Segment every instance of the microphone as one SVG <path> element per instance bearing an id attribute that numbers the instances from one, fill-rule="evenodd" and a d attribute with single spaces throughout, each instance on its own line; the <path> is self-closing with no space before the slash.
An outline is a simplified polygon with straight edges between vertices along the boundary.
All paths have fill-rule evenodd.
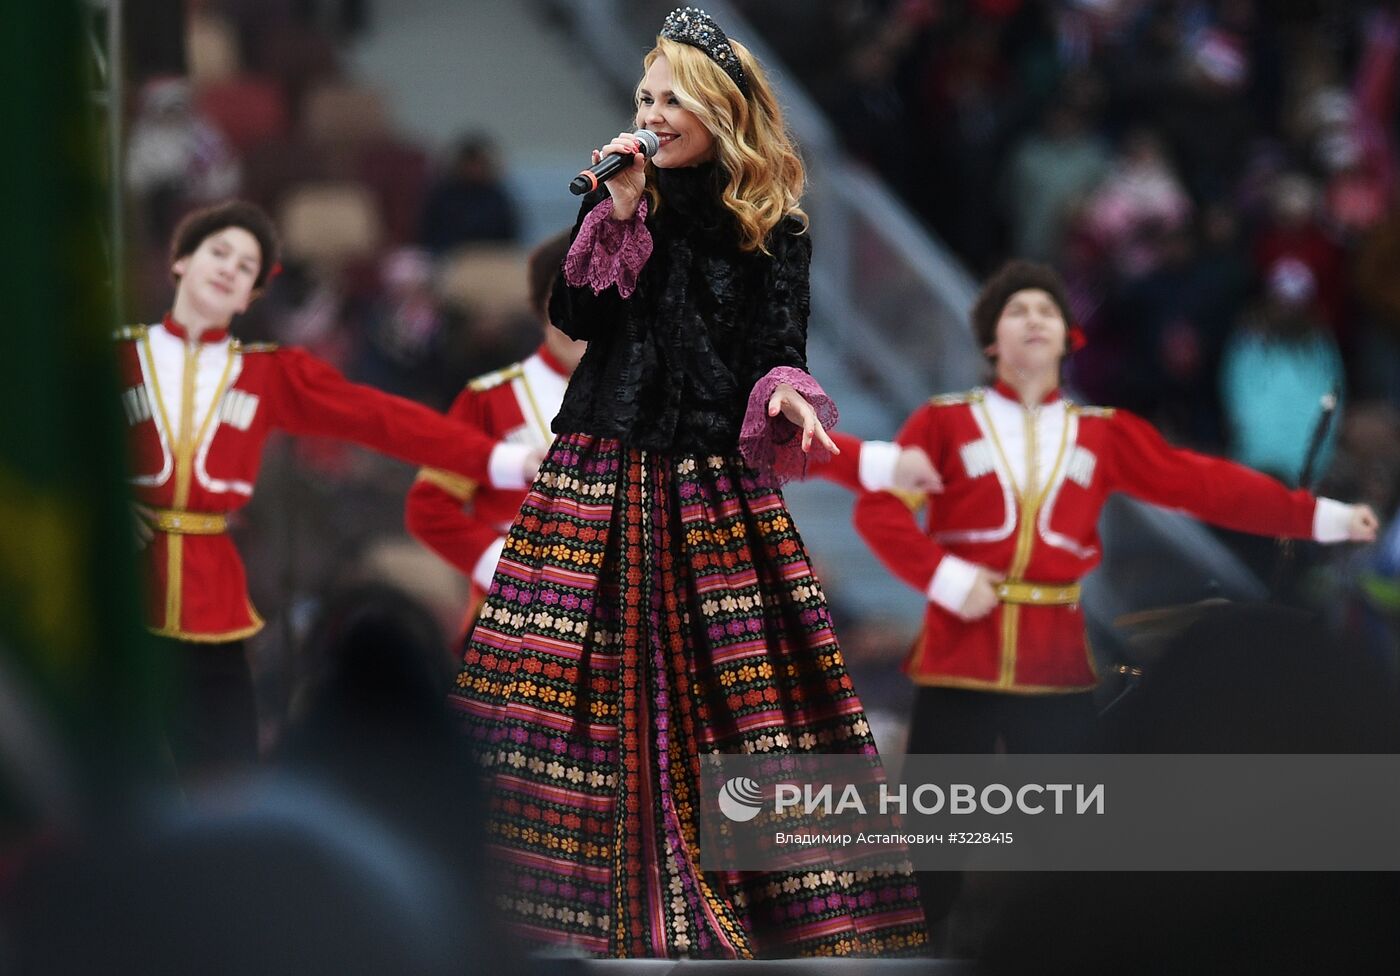
<path id="1" fill-rule="evenodd" d="M 575 195 L 582 195 L 597 189 L 601 184 L 632 165 L 633 154 L 607 154 L 591 167 L 580 172 L 569 185 L 570 192 Z M 638 141 L 640 151 L 646 158 L 650 158 L 659 150 L 659 138 L 649 130 L 638 128 L 632 134 Z"/>

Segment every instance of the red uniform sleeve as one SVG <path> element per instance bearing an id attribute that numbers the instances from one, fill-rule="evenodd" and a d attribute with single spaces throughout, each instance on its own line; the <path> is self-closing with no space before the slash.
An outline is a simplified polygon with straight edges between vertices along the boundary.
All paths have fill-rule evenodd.
<path id="1" fill-rule="evenodd" d="M 945 552 L 916 521 L 915 511 L 902 494 L 888 491 L 862 493 L 855 503 L 854 520 L 856 529 L 885 567 L 919 591 L 926 592 Z M 912 415 L 895 438 L 898 445 L 922 447 L 931 457 L 938 457 L 938 433 L 935 407 L 925 405 Z"/>
<path id="2" fill-rule="evenodd" d="M 406 528 L 417 540 L 469 578 L 485 550 L 500 536 L 496 527 L 476 516 L 472 500 L 479 486 L 475 480 L 453 476 L 432 468 L 424 468 L 406 498 L 405 517 Z M 448 410 L 448 417 L 472 428 L 482 428 L 478 396 L 470 390 L 463 390 Z"/>
<path id="3" fill-rule="evenodd" d="M 1184 511 L 1204 521 L 1228 529 L 1258 534 L 1312 538 L 1316 498 L 1304 489 L 1290 490 L 1273 478 L 1233 462 L 1170 446 L 1156 429 L 1141 418 L 1120 410 L 1111 417 L 1113 436 L 1107 484 L 1110 490 L 1122 491 L 1147 502 Z"/>
<path id="4" fill-rule="evenodd" d="M 300 349 L 288 348 L 274 351 L 275 366 L 271 383 L 273 424 L 293 434 L 323 436 L 353 442 L 407 462 L 441 468 L 481 481 L 487 481 L 490 455 L 497 442 L 479 430 L 454 421 L 422 405 L 346 379 L 331 366 Z"/>
<path id="5" fill-rule="evenodd" d="M 828 435 L 842 452 L 838 455 L 831 455 L 828 460 L 811 463 L 808 470 L 810 477 L 816 477 L 836 483 L 854 492 L 860 492 L 859 468 L 860 456 L 863 443 L 859 438 L 843 432 L 829 431 Z"/>

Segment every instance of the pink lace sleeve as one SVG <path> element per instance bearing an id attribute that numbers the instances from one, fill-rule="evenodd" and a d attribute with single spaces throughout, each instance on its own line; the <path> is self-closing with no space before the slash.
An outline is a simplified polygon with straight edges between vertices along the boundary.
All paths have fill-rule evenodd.
<path id="1" fill-rule="evenodd" d="M 647 199 L 643 197 L 634 216 L 627 221 L 611 220 L 611 197 L 600 201 L 586 216 L 565 258 L 564 273 L 566 282 L 573 287 L 590 286 L 595 295 L 615 284 L 620 296 L 627 299 L 634 292 L 640 271 L 652 252 L 652 238 L 644 222 L 647 212 Z"/>
<path id="2" fill-rule="evenodd" d="M 775 417 L 768 417 L 768 402 L 780 383 L 789 383 L 811 404 L 824 428 L 831 430 L 836 424 L 839 416 L 835 404 L 811 375 L 794 367 L 780 366 L 771 370 L 756 383 L 750 395 L 739 439 L 739 450 L 745 461 L 767 480 L 779 485 L 806 476 L 808 462 L 824 462 L 830 459 L 830 453 L 814 443 L 810 453 L 804 453 L 801 446 L 801 430 L 780 414 Z"/>

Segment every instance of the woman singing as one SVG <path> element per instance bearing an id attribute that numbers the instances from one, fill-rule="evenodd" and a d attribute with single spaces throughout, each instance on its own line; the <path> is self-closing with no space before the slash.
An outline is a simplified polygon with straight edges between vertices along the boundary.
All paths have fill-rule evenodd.
<path id="1" fill-rule="evenodd" d="M 687 7 L 668 15 L 636 92 L 636 124 L 657 133 L 661 148 L 648 163 L 630 134 L 621 134 L 600 153 L 635 154 L 632 167 L 586 199 L 551 304 L 551 318 L 565 333 L 589 343 L 552 426 L 557 436 L 509 535 L 452 696 L 491 775 L 490 841 L 500 874 L 498 903 L 520 935 L 533 943 L 567 943 L 606 956 L 862 955 L 917 952 L 926 940 L 911 876 L 825 872 L 739 875 L 698 869 L 699 758 L 706 753 L 875 752 L 875 744 L 843 663 L 821 588 L 776 485 L 836 448 L 826 434 L 836 410 L 805 368 L 810 242 L 799 200 L 804 173 L 760 64 L 702 12 Z"/>

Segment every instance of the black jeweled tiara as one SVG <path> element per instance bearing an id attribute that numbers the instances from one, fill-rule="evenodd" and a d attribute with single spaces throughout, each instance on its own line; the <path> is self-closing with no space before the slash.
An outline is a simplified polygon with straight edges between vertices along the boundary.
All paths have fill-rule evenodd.
<path id="1" fill-rule="evenodd" d="M 699 8 L 685 7 L 675 9 L 665 18 L 660 33 L 662 37 L 700 49 L 732 79 L 746 97 L 749 93 L 748 83 L 739 59 L 723 30 L 708 14 Z"/>

